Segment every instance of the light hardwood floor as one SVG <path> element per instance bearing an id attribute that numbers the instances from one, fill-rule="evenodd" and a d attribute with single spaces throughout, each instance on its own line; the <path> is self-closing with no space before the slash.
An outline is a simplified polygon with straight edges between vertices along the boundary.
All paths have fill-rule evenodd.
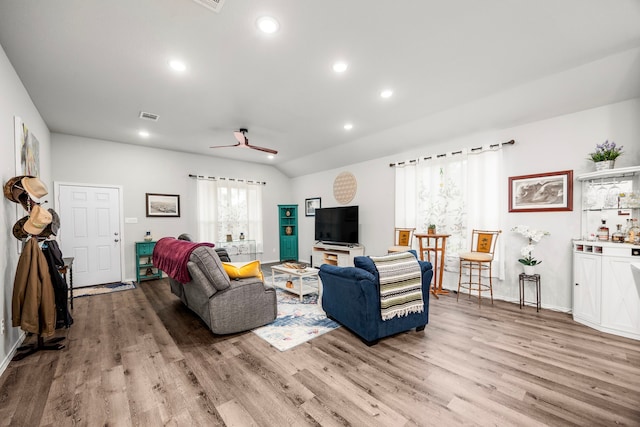
<path id="1" fill-rule="evenodd" d="M 65 350 L 36 353 L 20 361 L 12 361 L 0 379 L 0 425 L 25 426 L 131 426 L 214 426 L 305 426 L 358 426 L 549 425 L 553 426 L 640 425 L 640 342 L 604 334 L 572 322 L 570 315 L 528 307 L 520 311 L 517 305 L 499 301 L 479 308 L 475 299 L 446 296 L 431 301 L 429 324 L 424 332 L 404 332 L 369 348 L 343 327 L 282 353 L 250 332 L 229 336 L 216 336 L 171 293 L 165 280 L 144 282 L 135 290 L 75 299 L 74 326 L 58 333 L 67 337 Z"/>

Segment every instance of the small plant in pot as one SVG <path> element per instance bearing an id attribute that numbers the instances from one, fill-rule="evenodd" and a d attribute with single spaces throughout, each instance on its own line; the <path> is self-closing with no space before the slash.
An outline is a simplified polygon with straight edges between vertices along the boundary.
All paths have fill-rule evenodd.
<path id="1" fill-rule="evenodd" d="M 623 154 L 622 150 L 623 146 L 617 146 L 615 142 L 610 142 L 607 140 L 602 144 L 596 145 L 596 150 L 589 154 L 590 158 L 596 165 L 596 170 L 608 169 L 613 168 L 615 161 L 619 156 Z"/>
<path id="2" fill-rule="evenodd" d="M 436 225 L 434 224 L 429 224 L 428 227 L 428 234 L 435 234 L 436 232 Z"/>
<path id="3" fill-rule="evenodd" d="M 535 230 L 523 225 L 519 225 L 511 229 L 528 239 L 528 244 L 521 248 L 521 253 L 522 257 L 517 260 L 523 265 L 524 274 L 533 275 L 535 271 L 534 267 L 542 262 L 532 257 L 532 253 L 535 247 L 535 243 L 537 243 L 545 236 L 550 234 L 549 232 L 541 230 Z"/>

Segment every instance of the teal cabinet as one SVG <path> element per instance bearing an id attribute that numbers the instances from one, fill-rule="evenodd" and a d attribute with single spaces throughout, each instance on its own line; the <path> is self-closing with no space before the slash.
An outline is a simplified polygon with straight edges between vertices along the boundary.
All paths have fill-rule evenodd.
<path id="1" fill-rule="evenodd" d="M 136 275 L 138 283 L 145 280 L 162 279 L 162 271 L 153 266 L 152 259 L 153 252 L 156 242 L 148 242 L 136 242 Z"/>
<path id="2" fill-rule="evenodd" d="M 280 244 L 280 261 L 298 261 L 298 205 L 278 205 L 279 228 Z"/>

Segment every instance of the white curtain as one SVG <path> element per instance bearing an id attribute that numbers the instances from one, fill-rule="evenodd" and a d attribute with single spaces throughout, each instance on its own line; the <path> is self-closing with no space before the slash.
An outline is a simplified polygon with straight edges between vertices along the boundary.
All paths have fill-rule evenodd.
<path id="1" fill-rule="evenodd" d="M 210 242 L 225 241 L 227 234 L 231 234 L 235 241 L 239 238 L 240 233 L 244 234 L 246 240 L 256 240 L 256 252 L 261 253 L 263 248 L 262 207 L 262 183 L 250 183 L 238 180 L 197 178 L 198 237 L 198 241 Z"/>
<path id="2" fill-rule="evenodd" d="M 438 233 L 451 234 L 446 243 L 446 252 L 445 269 L 458 271 L 458 253 L 470 250 L 471 229 L 500 230 L 501 216 L 506 184 L 503 174 L 501 147 L 484 147 L 476 150 L 460 150 L 455 154 L 451 153 L 396 165 L 396 212 L 395 227 L 415 227 L 417 233 L 425 233 L 429 224 L 435 224 Z M 503 238 L 499 238 L 494 265 L 494 275 L 503 278 L 504 262 L 500 256 Z"/>

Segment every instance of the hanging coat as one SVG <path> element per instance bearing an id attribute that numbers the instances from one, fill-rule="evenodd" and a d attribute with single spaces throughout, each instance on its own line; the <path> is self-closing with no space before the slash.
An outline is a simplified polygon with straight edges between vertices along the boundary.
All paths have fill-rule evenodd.
<path id="1" fill-rule="evenodd" d="M 68 289 L 67 284 L 58 270 L 64 266 L 64 262 L 62 254 L 56 241 L 54 240 L 48 240 L 43 245 L 42 250 L 47 262 L 55 296 L 56 314 L 56 328 L 68 327 L 74 322 L 68 307 Z"/>
<path id="2" fill-rule="evenodd" d="M 14 283 L 12 303 L 12 325 L 30 333 L 38 334 L 44 337 L 53 335 L 55 331 L 55 318 L 56 314 L 55 297 L 48 265 L 46 260 L 35 238 L 31 238 L 25 244 L 17 266 L 16 275 Z"/>

